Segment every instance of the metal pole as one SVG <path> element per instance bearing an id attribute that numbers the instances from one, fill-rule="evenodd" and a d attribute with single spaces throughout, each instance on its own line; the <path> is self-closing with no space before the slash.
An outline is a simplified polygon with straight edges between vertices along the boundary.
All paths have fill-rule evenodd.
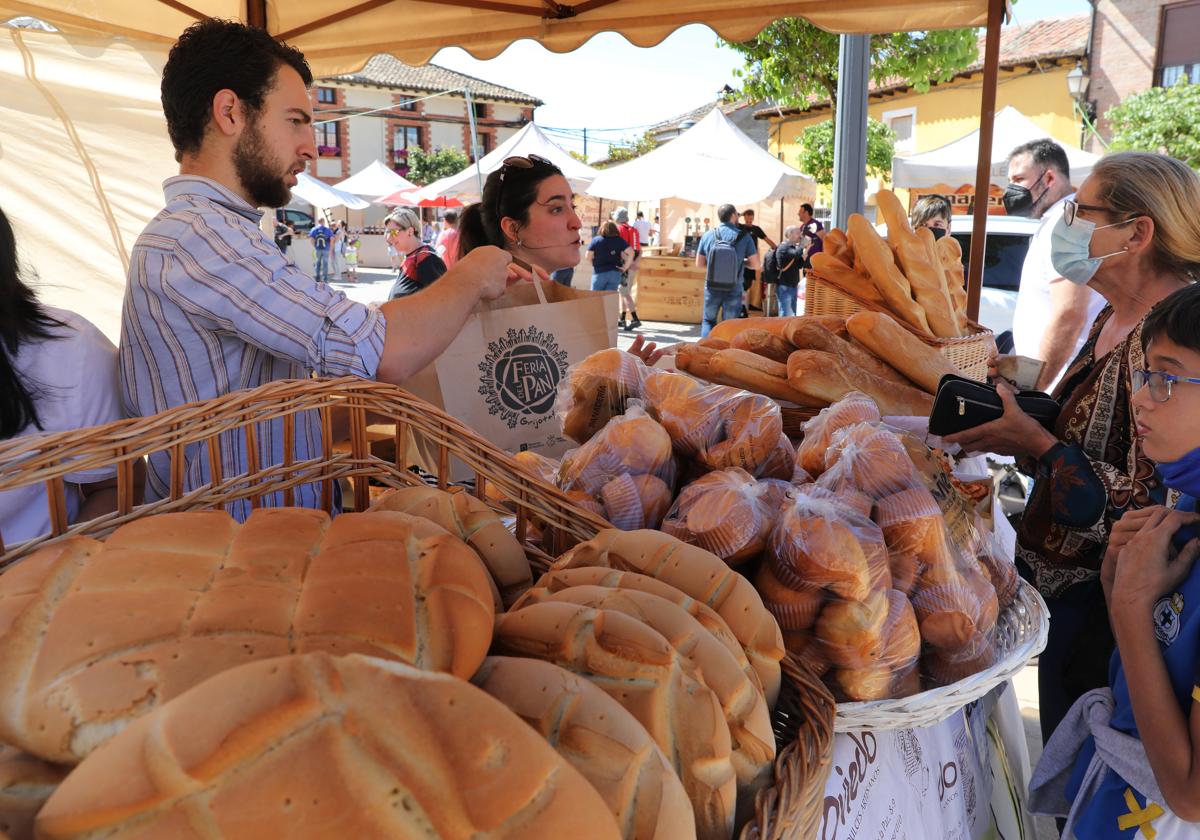
<path id="1" fill-rule="evenodd" d="M 967 293 L 967 315 L 972 320 L 978 321 L 983 270 L 991 165 L 993 132 L 997 86 L 1000 31 L 1007 0 L 989 0 L 987 36 L 985 42 L 984 69 L 978 153 L 974 200 L 974 214 L 968 268 Z"/>
<path id="2" fill-rule="evenodd" d="M 867 120 L 870 35 L 840 35 L 838 95 L 835 129 L 833 201 L 833 225 L 845 229 L 849 215 L 864 211 L 866 183 Z"/>
<path id="3" fill-rule="evenodd" d="M 588 156 L 588 144 L 587 129 L 586 126 L 583 130 L 583 155 L 586 163 Z"/>
<path id="4" fill-rule="evenodd" d="M 477 187 L 480 196 L 482 199 L 483 187 L 483 178 L 481 168 L 477 137 L 473 96 L 469 88 L 464 90 L 470 133 L 470 143 L 471 153 L 475 164 Z"/>

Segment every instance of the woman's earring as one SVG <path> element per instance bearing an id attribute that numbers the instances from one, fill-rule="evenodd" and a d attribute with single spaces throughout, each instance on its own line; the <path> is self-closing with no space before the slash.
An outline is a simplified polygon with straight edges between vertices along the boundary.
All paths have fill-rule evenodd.
<path id="1" fill-rule="evenodd" d="M 516 241 L 516 246 L 519 247 L 523 247 L 523 242 L 519 237 Z"/>

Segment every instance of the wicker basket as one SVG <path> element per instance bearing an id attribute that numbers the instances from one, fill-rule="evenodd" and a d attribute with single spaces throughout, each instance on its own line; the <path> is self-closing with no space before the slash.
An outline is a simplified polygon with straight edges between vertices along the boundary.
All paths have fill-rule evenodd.
<path id="1" fill-rule="evenodd" d="M 439 476 L 447 476 L 453 458 L 475 473 L 475 494 L 482 499 L 489 483 L 512 501 L 516 518 L 515 529 L 536 571 L 545 571 L 554 558 L 524 539 L 529 521 L 535 519 L 560 539 L 587 540 L 611 525 L 600 517 L 575 507 L 562 491 L 522 471 L 508 455 L 442 411 L 399 388 L 354 377 L 323 380 L 285 380 L 203 402 L 186 404 L 157 415 L 62 433 L 17 438 L 0 443 L 0 491 L 41 483 L 46 484 L 53 534 L 6 548 L 0 538 L 0 571 L 46 543 L 72 535 L 104 536 L 120 525 L 146 515 L 219 506 L 246 498 L 256 507 L 264 495 L 282 491 L 287 504 L 298 485 L 322 481 L 324 507 L 332 507 L 334 482 L 345 478 L 352 486 L 356 511 L 370 506 L 369 481 L 397 488 L 424 483 L 403 464 L 372 455 L 367 430 L 368 412 L 395 422 L 396 453 L 405 453 L 408 434 L 421 433 L 439 455 Z M 762 829 L 752 837 L 815 837 L 832 745 L 834 705 L 832 697 L 808 669 L 784 659 L 785 680 L 773 722 L 780 746 L 774 787 L 759 793 L 753 825 Z M 233 476 L 221 475 L 216 436 L 232 431 L 244 435 L 248 452 L 257 452 L 255 424 L 283 417 L 285 441 L 294 440 L 296 413 L 311 410 L 321 412 L 324 456 Z M 118 508 L 114 513 L 68 527 L 64 477 L 75 472 L 115 466 L 118 472 Z M 172 461 L 170 497 L 135 507 L 134 503 L 134 463 L 155 452 L 169 452 Z M 185 446 L 200 443 L 214 468 L 212 483 L 183 493 Z M 348 447 L 334 447 L 330 430 L 335 409 L 348 412 L 350 440 Z M 807 833 L 793 834 L 792 826 L 803 826 Z"/>
<path id="2" fill-rule="evenodd" d="M 987 361 L 995 351 L 994 333 L 975 322 L 967 322 L 973 331 L 971 335 L 951 338 L 936 338 L 915 329 L 897 317 L 897 322 L 927 344 L 937 349 L 968 378 L 983 381 L 987 378 Z M 847 317 L 861 311 L 886 311 L 848 293 L 810 270 L 806 276 L 805 299 L 805 315 L 835 315 Z"/>
<path id="3" fill-rule="evenodd" d="M 1018 672 L 1045 647 L 1048 633 L 1048 609 L 1043 599 L 1031 585 L 1022 580 L 1015 601 L 999 617 L 996 630 L 996 642 L 1000 655 L 996 664 L 978 673 L 950 685 L 929 690 L 901 699 L 838 704 L 834 731 L 841 732 L 869 729 L 886 730 L 929 726 L 949 717 L 967 704 L 980 698 Z"/>

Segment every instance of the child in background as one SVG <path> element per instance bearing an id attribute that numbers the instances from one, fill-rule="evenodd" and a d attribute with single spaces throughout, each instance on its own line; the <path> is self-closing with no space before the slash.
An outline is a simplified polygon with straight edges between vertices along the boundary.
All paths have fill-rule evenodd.
<path id="1" fill-rule="evenodd" d="M 1030 785 L 1032 811 L 1067 818 L 1064 839 L 1155 838 L 1162 840 L 1200 836 L 1200 569 L 1193 565 L 1199 551 L 1197 502 L 1200 490 L 1200 354 L 1200 284 L 1192 284 L 1165 298 L 1146 318 L 1142 334 L 1147 370 L 1132 372 L 1133 402 L 1141 448 L 1157 465 L 1165 486 L 1182 495 L 1173 508 L 1156 506 L 1128 511 L 1113 527 L 1100 575 L 1117 643 L 1110 665 L 1110 687 L 1090 691 L 1078 700 L 1048 742 Z"/>
<path id="2" fill-rule="evenodd" d="M 345 271 L 347 282 L 353 283 L 357 283 L 357 268 L 358 252 L 360 240 L 359 234 L 347 231 L 344 246 Z"/>

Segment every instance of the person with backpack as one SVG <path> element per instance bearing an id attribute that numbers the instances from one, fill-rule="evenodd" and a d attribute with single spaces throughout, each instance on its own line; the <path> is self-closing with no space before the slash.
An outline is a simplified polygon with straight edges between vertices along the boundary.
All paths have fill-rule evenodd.
<path id="1" fill-rule="evenodd" d="M 722 319 L 737 318 L 741 313 L 743 289 L 742 283 L 744 264 L 757 271 L 761 267 L 754 240 L 747 232 L 740 230 L 736 223 L 738 212 L 731 203 L 718 207 L 719 226 L 703 234 L 697 249 L 695 266 L 705 269 L 704 308 L 701 337 L 706 337 L 716 324 L 718 309 L 722 314 Z"/>
<path id="2" fill-rule="evenodd" d="M 309 236 L 313 243 L 315 263 L 314 270 L 314 279 L 319 283 L 328 282 L 330 278 L 330 261 L 331 245 L 334 232 L 326 223 L 323 217 L 318 222 L 310 231 Z"/>
<path id="3" fill-rule="evenodd" d="M 802 228 L 798 226 L 789 226 L 784 233 L 784 242 L 774 249 L 768 252 L 764 260 L 762 275 L 764 283 L 776 285 L 779 304 L 779 315 L 787 317 L 796 316 L 797 292 L 801 270 L 805 263 L 806 255 L 802 239 Z"/>

